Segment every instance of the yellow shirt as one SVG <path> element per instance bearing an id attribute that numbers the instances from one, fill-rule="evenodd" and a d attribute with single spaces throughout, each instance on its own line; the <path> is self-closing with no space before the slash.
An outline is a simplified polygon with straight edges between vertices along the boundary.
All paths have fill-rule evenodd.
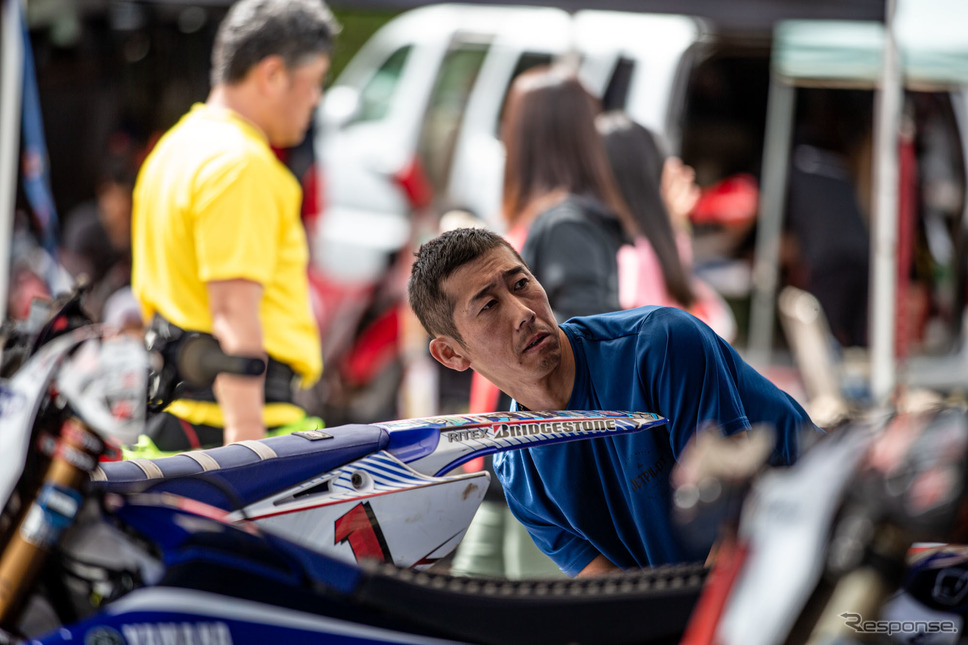
<path id="1" fill-rule="evenodd" d="M 310 303 L 307 272 L 308 252 L 305 231 L 300 218 L 301 189 L 295 177 L 276 157 L 260 130 L 229 110 L 198 104 L 161 138 L 144 163 L 135 186 L 132 219 L 132 287 L 147 322 L 156 312 L 182 329 L 209 332 L 213 329 L 205 282 L 232 279 L 248 279 L 264 286 L 260 312 L 266 353 L 300 373 L 304 387 L 318 380 L 322 370 L 320 339 Z M 223 426 L 217 404 L 193 401 L 176 401 L 168 410 L 191 422 Z M 294 422 L 303 412 L 287 404 L 268 404 L 264 417 L 268 427 Z"/>

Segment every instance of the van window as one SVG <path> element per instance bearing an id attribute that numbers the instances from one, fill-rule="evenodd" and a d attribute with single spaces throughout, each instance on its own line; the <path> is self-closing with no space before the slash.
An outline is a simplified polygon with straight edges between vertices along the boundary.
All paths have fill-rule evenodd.
<path id="1" fill-rule="evenodd" d="M 357 123 L 381 120 L 386 117 L 403 69 L 412 47 L 408 45 L 397 49 L 372 76 L 360 92 L 360 106 L 352 123 Z"/>
<path id="2" fill-rule="evenodd" d="M 418 145 L 418 151 L 428 177 L 437 194 L 444 194 L 455 144 L 467 102 L 488 50 L 488 44 L 481 42 L 461 42 L 452 46 L 443 60 L 431 94 Z"/>
<path id="3" fill-rule="evenodd" d="M 552 54 L 529 52 L 524 52 L 519 58 L 512 74 L 509 79 L 510 83 L 520 74 L 534 67 L 549 65 L 553 62 Z M 504 89 L 499 116 L 494 125 L 493 133 L 496 137 L 500 137 L 500 124 L 503 120 L 505 106 L 508 93 L 510 89 L 510 84 Z"/>
<path id="4" fill-rule="evenodd" d="M 613 110 L 624 110 L 627 104 L 629 90 L 636 64 L 631 60 L 623 56 L 618 60 L 607 85 L 601 101 L 602 105 L 602 111 L 607 112 Z"/>

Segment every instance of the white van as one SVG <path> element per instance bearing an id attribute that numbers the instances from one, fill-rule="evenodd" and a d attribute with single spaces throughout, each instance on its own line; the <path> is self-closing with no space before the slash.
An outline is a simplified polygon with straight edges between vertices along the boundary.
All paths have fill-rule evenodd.
<path id="1" fill-rule="evenodd" d="M 676 86 L 676 75 L 686 51 L 701 39 L 700 22 L 688 17 L 589 11 L 572 14 L 553 8 L 435 5 L 409 11 L 388 23 L 365 44 L 326 94 L 319 110 L 317 149 L 323 180 L 323 213 L 314 243 L 315 256 L 328 274 L 352 280 L 374 279 L 386 269 L 387 255 L 401 248 L 411 237 L 411 212 L 432 202 L 439 208 L 462 207 L 500 227 L 497 217 L 503 169 L 503 151 L 496 134 L 505 94 L 513 78 L 525 69 L 576 54 L 580 60 L 580 77 L 594 94 L 617 93 L 607 101 L 625 108 L 644 124 L 666 132 Z"/>

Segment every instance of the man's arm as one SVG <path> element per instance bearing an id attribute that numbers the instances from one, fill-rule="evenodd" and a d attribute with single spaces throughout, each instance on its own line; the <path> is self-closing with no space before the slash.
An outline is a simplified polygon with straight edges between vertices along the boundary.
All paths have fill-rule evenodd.
<path id="1" fill-rule="evenodd" d="M 212 331 L 227 354 L 265 357 L 261 321 L 258 310 L 264 288 L 259 283 L 242 279 L 206 282 L 212 319 Z M 251 377 L 220 374 L 215 381 L 214 391 L 224 417 L 224 444 L 242 440 L 264 438 L 266 431 L 262 418 L 264 399 L 264 377 Z"/>
<path id="2" fill-rule="evenodd" d="M 619 572 L 622 570 L 615 565 L 603 555 L 599 554 L 583 569 L 575 576 L 580 578 L 606 575 Z"/>

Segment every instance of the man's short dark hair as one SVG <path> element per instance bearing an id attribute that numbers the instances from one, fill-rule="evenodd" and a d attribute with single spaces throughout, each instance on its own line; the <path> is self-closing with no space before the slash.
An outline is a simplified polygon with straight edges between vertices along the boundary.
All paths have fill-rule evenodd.
<path id="1" fill-rule="evenodd" d="M 250 69 L 268 56 L 278 55 L 282 57 L 288 69 L 295 68 L 312 56 L 329 52 L 339 27 L 323 0 L 240 0 L 231 7 L 218 29 L 212 54 L 211 86 L 237 83 L 247 75 Z"/>
<path id="2" fill-rule="evenodd" d="M 454 302 L 442 290 L 442 282 L 463 265 L 475 260 L 495 248 L 506 247 L 520 260 L 520 256 L 502 236 L 483 228 L 458 228 L 441 234 L 425 243 L 416 252 L 408 284 L 409 299 L 411 307 L 430 336 L 448 335 L 463 344 L 463 340 L 457 330 L 453 319 Z"/>

